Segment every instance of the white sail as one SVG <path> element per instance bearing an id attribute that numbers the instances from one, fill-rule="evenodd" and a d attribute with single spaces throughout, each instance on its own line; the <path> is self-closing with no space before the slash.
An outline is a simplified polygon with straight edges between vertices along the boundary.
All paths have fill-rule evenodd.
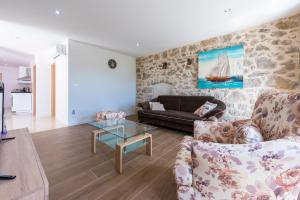
<path id="1" fill-rule="evenodd" d="M 213 69 L 209 76 L 225 77 L 230 76 L 231 76 L 232 71 L 229 63 L 229 59 L 227 54 L 226 52 L 224 53 L 219 55 L 218 58 L 218 62 L 216 66 Z"/>

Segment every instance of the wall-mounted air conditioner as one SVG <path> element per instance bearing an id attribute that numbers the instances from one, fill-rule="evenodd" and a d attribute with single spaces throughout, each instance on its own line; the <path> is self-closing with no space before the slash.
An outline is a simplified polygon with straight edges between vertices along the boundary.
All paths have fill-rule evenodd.
<path id="1" fill-rule="evenodd" d="M 55 50 L 56 48 L 55 55 L 54 54 L 53 59 L 55 59 L 62 55 L 66 55 L 66 45 L 61 44 L 57 44 Z"/>

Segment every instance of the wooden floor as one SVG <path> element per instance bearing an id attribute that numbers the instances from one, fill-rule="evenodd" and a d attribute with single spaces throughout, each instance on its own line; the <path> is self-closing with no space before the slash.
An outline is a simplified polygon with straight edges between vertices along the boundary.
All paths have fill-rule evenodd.
<path id="1" fill-rule="evenodd" d="M 142 148 L 125 156 L 124 163 L 124 169 L 122 175 L 117 174 L 114 167 L 114 151 L 105 145 L 98 143 L 97 148 L 97 154 L 91 154 L 90 132 L 96 128 L 88 125 L 80 125 L 78 126 L 69 127 L 33 134 L 32 136 L 39 155 L 46 173 L 49 183 L 50 200 L 58 200 L 62 199 L 67 200 L 75 199 L 90 200 L 102 199 L 106 200 L 115 199 L 132 199 L 136 200 L 159 199 L 176 199 L 176 187 L 172 172 L 172 168 L 178 150 L 178 146 L 185 133 L 160 128 L 152 132 L 153 136 L 153 157 L 145 156 L 145 148 Z"/>

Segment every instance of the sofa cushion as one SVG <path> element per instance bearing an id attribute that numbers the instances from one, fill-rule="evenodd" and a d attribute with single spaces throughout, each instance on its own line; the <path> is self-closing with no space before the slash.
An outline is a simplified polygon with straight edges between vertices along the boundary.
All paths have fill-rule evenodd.
<path id="1" fill-rule="evenodd" d="M 162 104 L 159 102 L 149 102 L 150 106 L 150 109 L 153 111 L 165 111 L 165 109 L 163 105 L 164 104 Z"/>
<path id="2" fill-rule="evenodd" d="M 152 118 L 169 121 L 176 123 L 180 123 L 189 125 L 194 123 L 193 122 L 196 120 L 201 120 L 203 119 L 196 115 L 195 115 L 192 113 L 177 111 L 173 110 L 159 111 L 153 111 L 147 110 L 149 111 L 143 112 L 143 116 L 148 118 Z"/>
<path id="3" fill-rule="evenodd" d="M 181 111 L 188 112 L 193 112 L 198 108 L 203 105 L 206 101 L 209 101 L 213 103 L 213 101 L 214 97 L 208 96 L 182 96 L 181 98 L 180 109 Z"/>
<path id="4" fill-rule="evenodd" d="M 175 110 L 179 111 L 180 109 L 180 96 L 159 96 L 158 98 L 158 102 L 162 103 L 163 104 L 165 109 L 168 110 Z"/>

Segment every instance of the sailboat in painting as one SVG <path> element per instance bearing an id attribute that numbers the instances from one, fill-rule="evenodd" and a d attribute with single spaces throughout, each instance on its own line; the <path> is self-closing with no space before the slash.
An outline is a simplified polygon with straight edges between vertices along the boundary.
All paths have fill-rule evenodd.
<path id="1" fill-rule="evenodd" d="M 218 56 L 218 62 L 216 66 L 214 67 L 212 71 L 206 79 L 213 82 L 222 82 L 227 81 L 231 79 L 231 75 L 230 70 L 229 60 L 226 52 Z"/>
<path id="2" fill-rule="evenodd" d="M 236 45 L 238 46 L 233 46 L 222 49 L 217 49 L 209 51 L 199 53 L 199 63 L 198 82 L 199 88 L 243 88 L 243 62 L 244 50 L 243 45 Z"/>

